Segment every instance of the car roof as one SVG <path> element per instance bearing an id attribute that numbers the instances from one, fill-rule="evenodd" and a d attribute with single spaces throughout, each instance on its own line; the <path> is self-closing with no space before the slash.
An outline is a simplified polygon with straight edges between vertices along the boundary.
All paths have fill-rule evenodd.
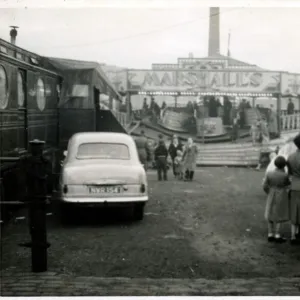
<path id="1" fill-rule="evenodd" d="M 126 143 L 133 143 L 133 140 L 131 136 L 127 134 L 123 133 L 105 132 L 80 132 L 82 133 L 77 133 L 72 136 L 70 140 L 70 141 L 73 145 L 73 143 L 79 144 L 84 142 L 84 143 L 105 142 L 109 143 L 116 142 L 121 143 L 119 142 Z"/>

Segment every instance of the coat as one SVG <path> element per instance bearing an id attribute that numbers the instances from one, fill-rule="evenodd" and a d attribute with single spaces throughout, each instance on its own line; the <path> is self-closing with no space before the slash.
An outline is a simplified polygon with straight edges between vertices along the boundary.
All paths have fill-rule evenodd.
<path id="1" fill-rule="evenodd" d="M 145 164 L 150 158 L 150 151 L 149 146 L 147 140 L 147 138 L 143 136 L 139 136 L 135 141 L 139 157 L 140 160 L 142 164 Z"/>
<path id="2" fill-rule="evenodd" d="M 294 224 L 300 225 L 300 150 L 296 150 L 293 154 L 289 155 L 288 160 L 288 169 L 289 173 L 292 177 L 291 192 L 290 215 L 291 213 L 291 223 Z"/>
<path id="3" fill-rule="evenodd" d="M 186 147 L 184 151 L 183 158 L 183 167 L 185 170 L 194 171 L 195 171 L 196 165 L 197 160 L 198 150 L 197 146 L 194 144 L 190 147 Z"/>
<path id="4" fill-rule="evenodd" d="M 273 222 L 278 223 L 285 222 L 290 220 L 290 207 L 288 191 L 288 187 L 290 184 L 289 176 L 282 170 L 276 170 L 269 172 L 266 176 L 263 183 L 263 187 L 267 194 L 267 198 L 265 210 L 265 219 L 269 222 Z"/>
<path id="5" fill-rule="evenodd" d="M 273 134 L 277 134 L 278 133 L 278 129 L 277 114 L 273 111 L 271 109 L 269 116 L 269 132 Z"/>
<path id="6" fill-rule="evenodd" d="M 177 150 L 183 151 L 183 147 L 181 143 L 179 143 L 175 148 L 175 146 L 172 142 L 169 147 L 168 151 L 172 160 L 174 161 L 174 160 L 177 155 Z"/>
<path id="7" fill-rule="evenodd" d="M 155 150 L 154 156 L 155 154 L 155 160 L 158 160 L 160 156 L 161 157 L 164 157 L 166 160 L 168 156 L 168 151 L 164 143 L 163 142 L 159 143 L 159 144 Z"/>

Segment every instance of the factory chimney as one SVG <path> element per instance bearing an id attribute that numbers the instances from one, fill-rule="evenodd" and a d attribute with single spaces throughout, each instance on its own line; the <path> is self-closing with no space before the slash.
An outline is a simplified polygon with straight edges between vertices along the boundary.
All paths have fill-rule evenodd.
<path id="1" fill-rule="evenodd" d="M 17 30 L 16 29 L 20 27 L 16 26 L 10 26 L 10 28 L 12 28 L 10 32 L 11 42 L 11 43 L 15 45 L 16 43 Z"/>
<path id="2" fill-rule="evenodd" d="M 210 9 L 209 28 L 209 45 L 208 54 L 209 56 L 213 56 L 217 54 L 220 54 L 220 9 L 217 7 L 211 7 Z"/>

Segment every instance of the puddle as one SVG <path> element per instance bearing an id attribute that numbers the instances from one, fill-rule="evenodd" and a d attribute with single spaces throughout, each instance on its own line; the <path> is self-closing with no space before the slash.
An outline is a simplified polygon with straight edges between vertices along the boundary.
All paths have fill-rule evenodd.
<path id="1" fill-rule="evenodd" d="M 171 234 L 169 235 L 165 235 L 164 238 L 167 239 L 182 239 L 184 238 L 175 234 Z"/>

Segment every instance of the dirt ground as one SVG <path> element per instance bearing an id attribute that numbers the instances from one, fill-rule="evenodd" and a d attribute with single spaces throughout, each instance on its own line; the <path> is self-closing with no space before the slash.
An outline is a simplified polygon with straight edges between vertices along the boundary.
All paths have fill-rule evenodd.
<path id="1" fill-rule="evenodd" d="M 150 200 L 147 206 L 145 218 L 142 222 L 131 222 L 129 213 L 118 210 L 94 210 L 81 211 L 70 226 L 61 226 L 52 215 L 48 216 L 48 239 L 51 244 L 49 251 L 49 271 L 79 276 L 148 278 L 206 278 L 210 279 L 270 277 L 293 277 L 300 276 L 300 254 L 299 247 L 292 247 L 288 243 L 280 245 L 268 243 L 266 225 L 264 217 L 265 196 L 261 187 L 263 173 L 248 169 L 220 168 L 198 168 L 194 182 L 176 181 L 170 173 L 168 182 L 158 182 L 154 171 L 149 171 Z M 28 230 L 26 220 L 17 220 L 3 227 L 1 239 L 1 270 L 30 271 L 30 249 L 22 248 L 17 244 L 29 240 Z M 283 233 L 289 238 L 289 224 L 284 224 Z"/>

